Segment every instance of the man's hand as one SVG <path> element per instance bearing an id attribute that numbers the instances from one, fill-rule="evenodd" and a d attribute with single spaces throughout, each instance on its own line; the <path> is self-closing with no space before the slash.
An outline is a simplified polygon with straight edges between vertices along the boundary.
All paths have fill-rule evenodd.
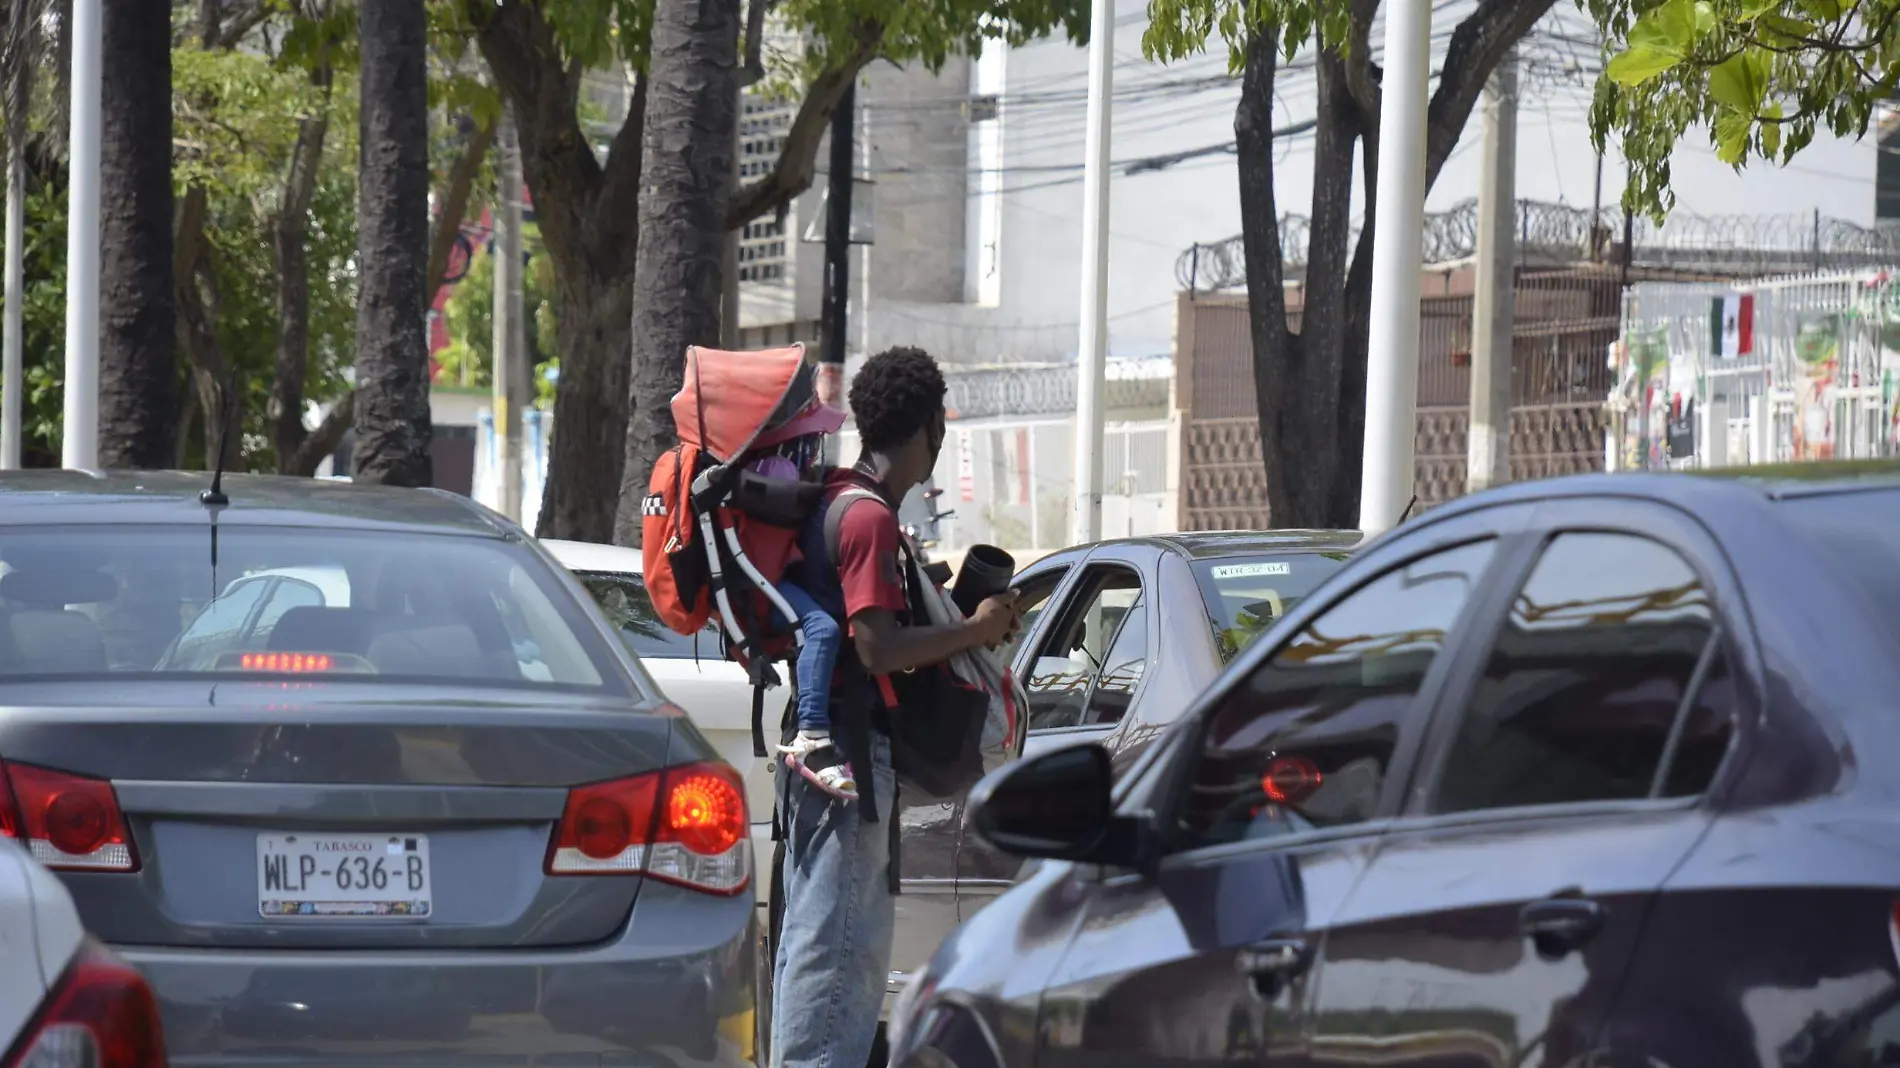
<path id="1" fill-rule="evenodd" d="M 968 621 L 968 626 L 981 643 L 991 649 L 995 649 L 1010 638 L 1020 625 L 1021 615 L 1018 605 L 1019 592 L 1012 589 L 982 600 Z"/>

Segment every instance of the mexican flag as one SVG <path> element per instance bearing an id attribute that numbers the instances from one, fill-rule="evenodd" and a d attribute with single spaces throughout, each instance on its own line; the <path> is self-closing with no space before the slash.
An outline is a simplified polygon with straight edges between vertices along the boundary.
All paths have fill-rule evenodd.
<path id="1" fill-rule="evenodd" d="M 1753 346 L 1753 314 L 1754 300 L 1752 294 L 1730 294 L 1712 300 L 1711 307 L 1710 332 L 1712 355 L 1725 358 L 1733 358 L 1751 353 Z"/>

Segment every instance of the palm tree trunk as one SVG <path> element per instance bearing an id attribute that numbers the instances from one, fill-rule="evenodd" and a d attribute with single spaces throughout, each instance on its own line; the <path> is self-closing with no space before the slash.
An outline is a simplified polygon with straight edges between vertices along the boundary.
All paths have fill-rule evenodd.
<path id="1" fill-rule="evenodd" d="M 686 348 L 693 345 L 719 344 L 725 221 L 732 180 L 739 72 L 740 7 L 738 0 L 659 0 L 654 15 L 639 207 L 639 243 L 633 285 L 633 368 L 622 480 L 613 534 L 617 544 L 639 545 L 642 518 L 640 506 L 654 461 L 678 436 L 666 401 L 682 381 Z"/>
<path id="2" fill-rule="evenodd" d="M 103 11 L 101 304 L 100 309 L 100 463 L 107 467 L 164 468 L 173 462 L 177 414 L 176 310 L 173 301 L 173 228 L 170 15 L 169 6 L 142 0 L 108 0 Z"/>
<path id="3" fill-rule="evenodd" d="M 356 361 L 354 480 L 417 487 L 431 484 L 429 377 L 424 312 L 429 246 L 428 192 L 427 27 L 424 0 L 378 0 L 359 6 L 361 77 L 358 237 L 359 289 Z"/>

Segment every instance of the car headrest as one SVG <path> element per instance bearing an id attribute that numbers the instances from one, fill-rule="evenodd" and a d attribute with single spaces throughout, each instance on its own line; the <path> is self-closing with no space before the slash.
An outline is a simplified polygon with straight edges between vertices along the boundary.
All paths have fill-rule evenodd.
<path id="1" fill-rule="evenodd" d="M 361 655 L 370 643 L 373 615 L 361 610 L 315 606 L 299 606 L 285 612 L 272 630 L 268 645 L 269 651 L 325 652 Z"/>
<path id="2" fill-rule="evenodd" d="M 64 570 L 48 568 L 35 568 L 31 570 L 14 571 L 0 577 L 0 599 L 37 609 L 58 609 L 70 604 L 88 604 L 112 601 L 118 597 L 120 590 L 118 580 L 99 570 Z"/>

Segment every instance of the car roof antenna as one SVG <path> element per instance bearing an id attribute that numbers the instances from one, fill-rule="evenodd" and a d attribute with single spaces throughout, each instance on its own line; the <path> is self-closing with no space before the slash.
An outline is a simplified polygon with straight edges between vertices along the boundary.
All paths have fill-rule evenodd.
<path id="1" fill-rule="evenodd" d="M 219 406 L 224 412 L 224 420 L 220 430 L 211 486 L 200 494 L 201 503 L 209 507 L 228 506 L 231 502 L 222 489 L 222 479 L 225 469 L 230 437 L 238 408 L 234 374 L 231 381 L 220 385 L 218 391 Z"/>
<path id="2" fill-rule="evenodd" d="M 1415 492 L 1411 497 L 1409 503 L 1399 518 L 1398 524 L 1402 524 L 1408 519 L 1411 512 L 1418 502 L 1418 498 Z"/>

